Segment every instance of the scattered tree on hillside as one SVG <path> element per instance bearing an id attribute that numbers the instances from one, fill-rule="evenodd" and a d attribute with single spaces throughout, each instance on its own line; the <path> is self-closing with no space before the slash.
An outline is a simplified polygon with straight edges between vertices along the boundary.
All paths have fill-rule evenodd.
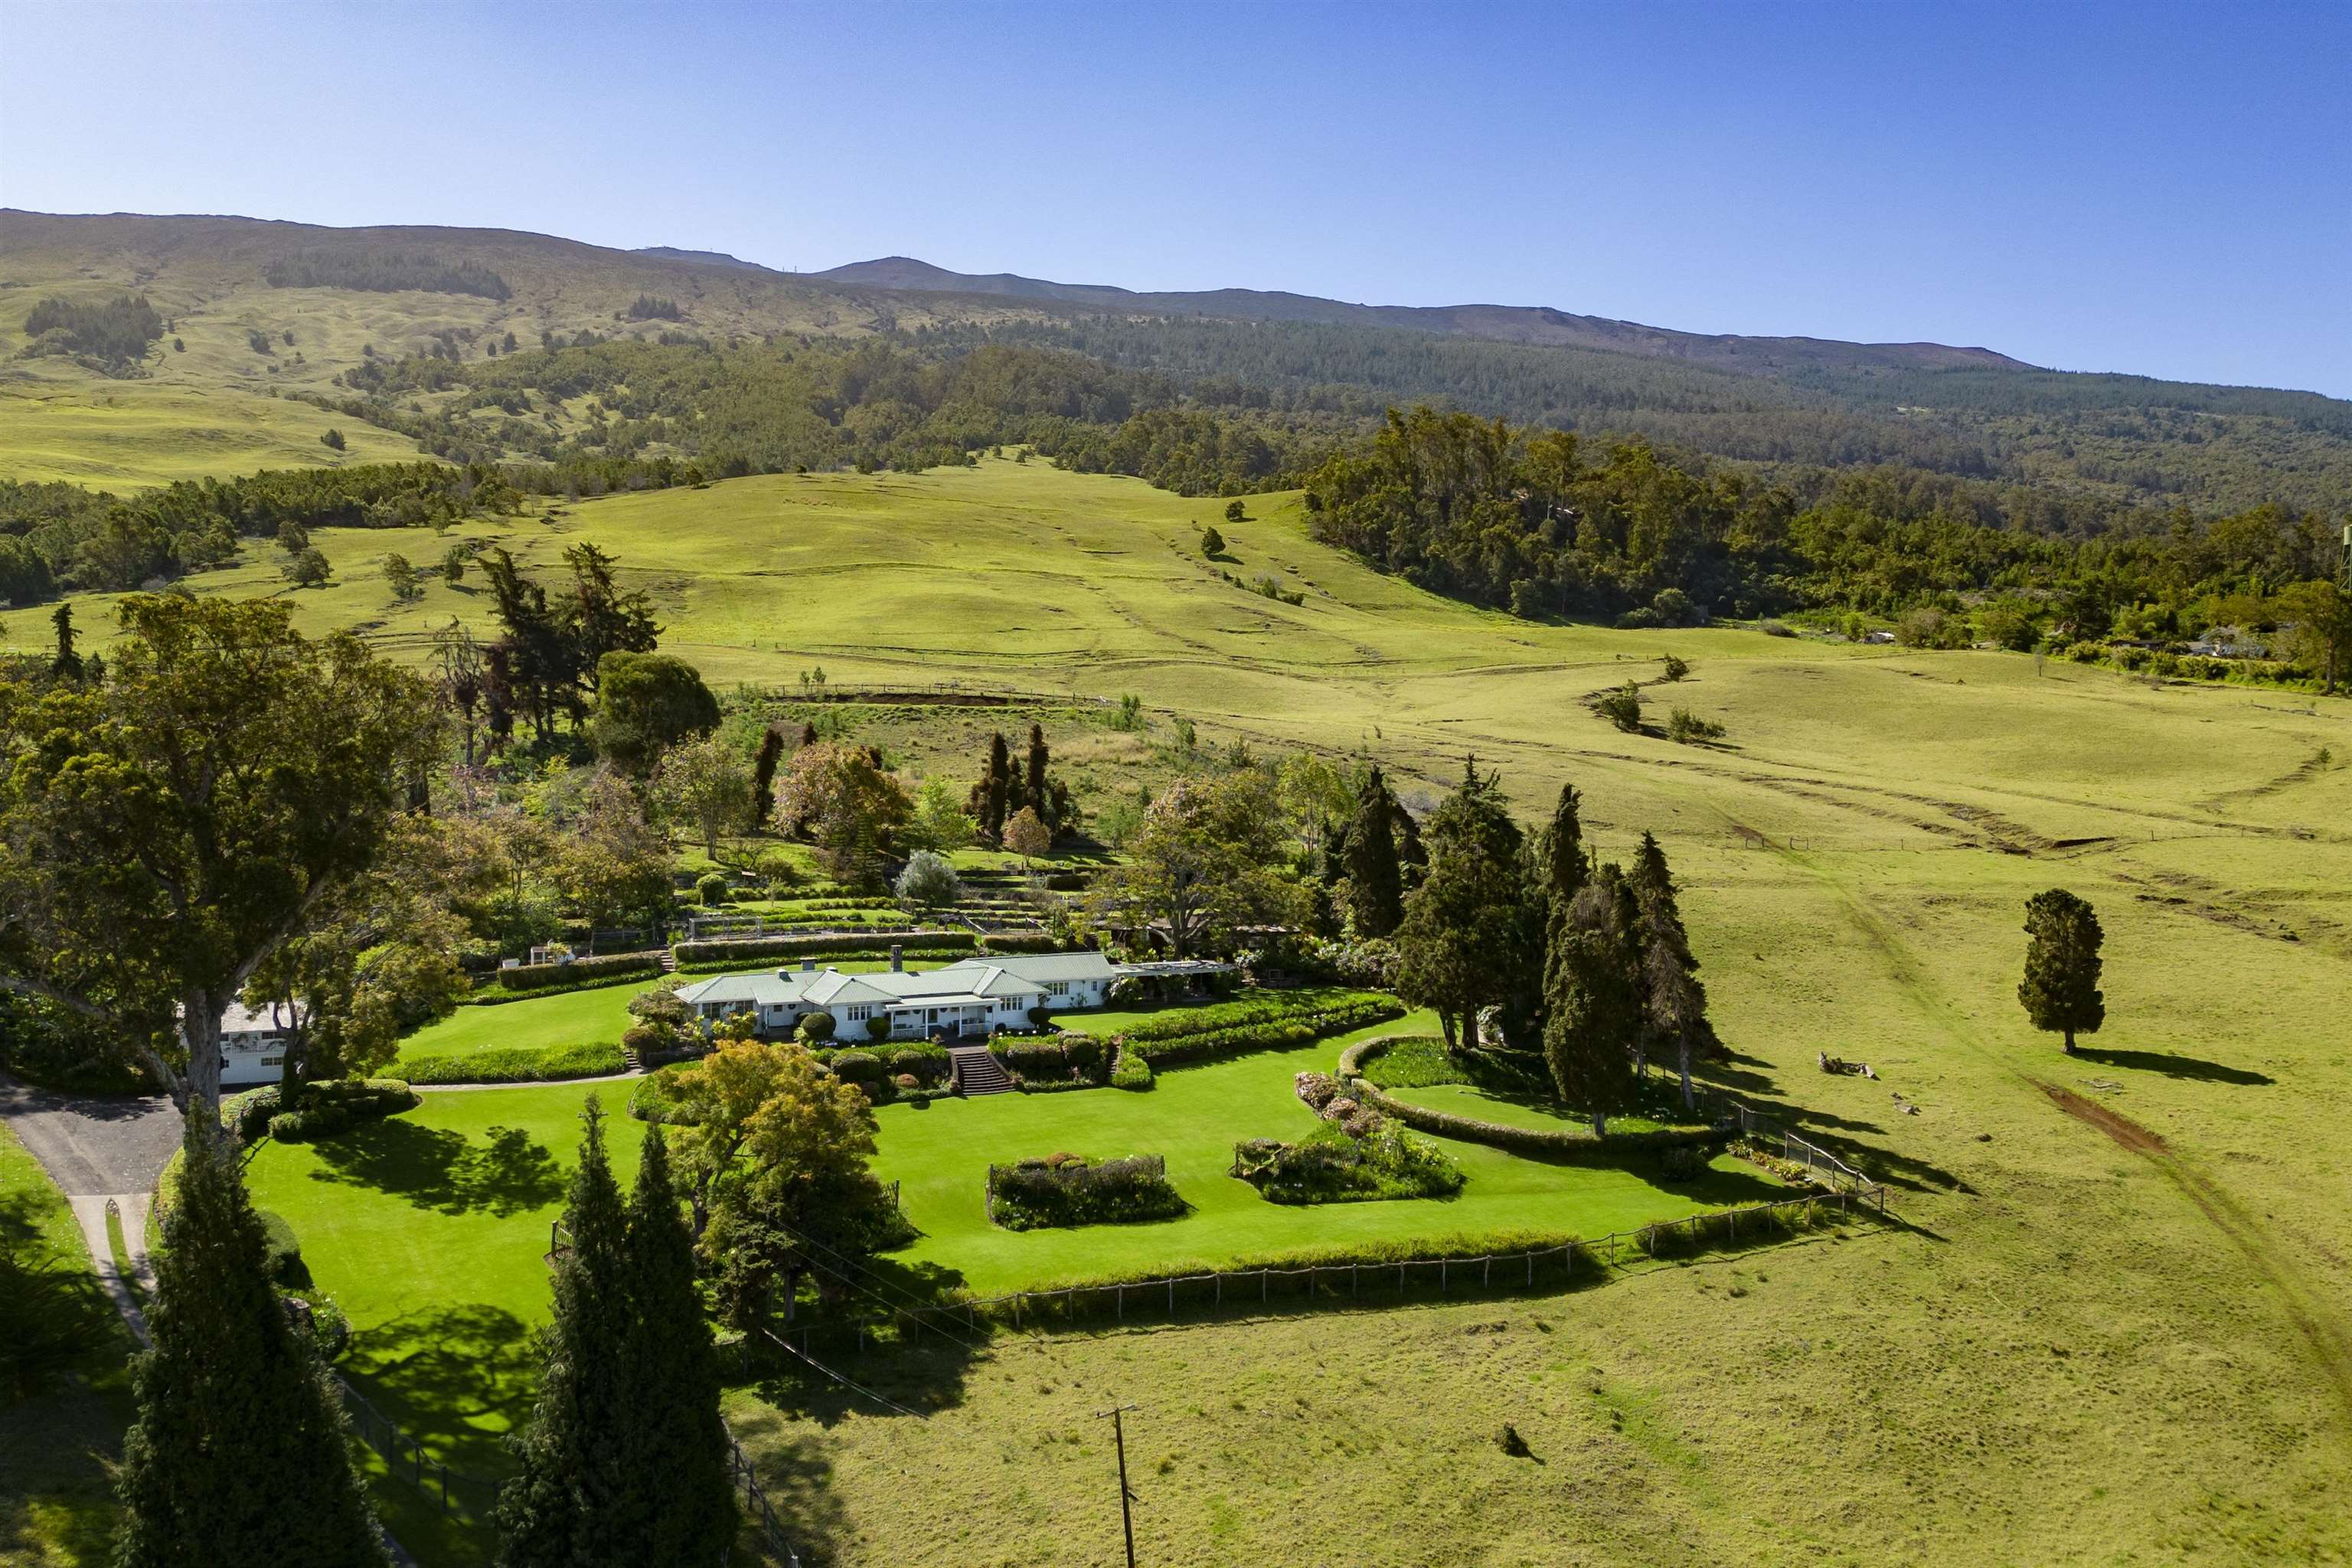
<path id="1" fill-rule="evenodd" d="M 420 574 L 404 555 L 397 552 L 387 552 L 382 563 L 382 574 L 386 584 L 397 601 L 406 603 L 421 598 L 425 591 Z"/>
<path id="2" fill-rule="evenodd" d="M 1007 822 L 1004 832 L 1004 847 L 1022 856 L 1024 870 L 1032 859 L 1050 853 L 1053 835 L 1039 817 L 1034 806 L 1024 805 Z"/>
<path id="3" fill-rule="evenodd" d="M 2053 888 L 2028 900 L 2026 931 L 2030 938 L 2019 997 L 2035 1028 L 2063 1034 L 2065 1053 L 2074 1054 L 2077 1033 L 2096 1033 L 2104 1024 L 2105 1007 L 2101 989 L 2103 930 L 2092 905 L 2069 891 Z"/>
<path id="4" fill-rule="evenodd" d="M 1239 522 L 1246 521 L 1246 510 L 1244 502 L 1237 499 L 1228 502 L 1223 513 L 1224 519 L 1229 522 Z"/>
<path id="5" fill-rule="evenodd" d="M 1630 679 L 1625 685 L 1593 700 L 1593 710 L 1622 732 L 1636 733 L 1642 730 L 1643 700 L 1639 685 Z"/>
<path id="6" fill-rule="evenodd" d="M 598 703 L 591 734 L 600 752 L 616 767 L 636 778 L 647 775 L 669 748 L 716 729 L 720 718 L 718 702 L 694 667 L 668 655 L 616 651 L 604 655 L 599 667 Z"/>
<path id="7" fill-rule="evenodd" d="M 331 896 L 371 869 L 409 789 L 438 752 L 438 723 L 428 686 L 344 636 L 312 644 L 293 633 L 284 604 L 134 595 L 120 606 L 126 637 L 105 685 L 35 691 L 0 679 L 0 987 L 49 999 L 94 1022 L 140 1058 L 182 1104 L 217 1105 L 220 1016 L 279 945 L 313 929 Z"/>
<path id="8" fill-rule="evenodd" d="M 753 798 L 753 778 L 731 744 L 714 732 L 674 746 L 663 752 L 653 775 L 654 794 L 672 820 L 689 825 L 709 856 L 716 858 L 720 837 L 739 827 L 750 811 Z"/>
<path id="9" fill-rule="evenodd" d="M 1223 553 L 1226 548 L 1226 541 L 1221 531 L 1213 525 L 1202 529 L 1200 540 L 1200 548 L 1202 554 L 1213 559 Z"/>
<path id="10" fill-rule="evenodd" d="M 800 749 L 777 790 L 776 824 L 787 837 L 807 837 L 829 872 L 845 881 L 876 882 L 911 808 L 901 784 L 882 768 L 880 755 L 870 748 L 839 743 L 819 743 Z"/>
<path id="11" fill-rule="evenodd" d="M 340 429 L 331 427 L 320 437 L 321 444 L 332 450 L 339 452 L 345 451 L 347 443 Z"/>
<path id="12" fill-rule="evenodd" d="M 306 547 L 294 553 L 281 568 L 282 575 L 296 587 L 322 587 L 331 577 L 331 566 L 324 553 L 314 547 Z"/>
<path id="13" fill-rule="evenodd" d="M 77 649 L 71 605 L 60 603 L 51 616 L 55 634 L 55 653 L 50 668 L 53 675 L 65 679 L 79 681 L 84 674 L 84 663 Z"/>
<path id="14" fill-rule="evenodd" d="M 1098 923 L 1156 934 L 1177 959 L 1232 948 L 1243 926 L 1292 924 L 1306 916 L 1305 891 L 1282 874 L 1282 824 L 1271 784 L 1261 770 L 1248 768 L 1211 781 L 1182 779 L 1152 802 L 1126 847 L 1126 861 L 1099 879 L 1091 907 Z"/>
<path id="15" fill-rule="evenodd" d="M 918 795 L 913 813 L 898 838 L 908 850 L 928 850 L 942 855 L 972 845 L 978 834 L 978 826 L 958 800 L 952 788 L 944 781 L 935 777 L 925 781 Z"/>
<path id="16" fill-rule="evenodd" d="M 749 827 L 756 832 L 766 825 L 773 815 L 775 776 L 784 751 L 784 735 L 777 725 L 771 723 L 762 728 L 760 744 L 753 765 Z"/>
<path id="17" fill-rule="evenodd" d="M 124 1507 L 111 1560 L 121 1568 L 169 1568 L 195 1563 L 297 1563 L 328 1568 L 382 1568 L 387 1562 L 337 1394 L 317 1348 L 289 1319 L 268 1277 L 264 1234 L 213 1110 L 199 1107 L 188 1114 L 179 1187 L 155 1261 L 156 1288 L 145 1309 L 151 1347 L 133 1359 L 132 1384 L 137 1413 L 125 1439 L 116 1490 Z"/>
<path id="18" fill-rule="evenodd" d="M 1393 934 L 1403 917 L 1402 885 L 1392 822 L 1400 809 L 1377 764 L 1368 771 L 1345 841 L 1347 912 L 1351 931 L 1359 938 L 1385 938 Z"/>

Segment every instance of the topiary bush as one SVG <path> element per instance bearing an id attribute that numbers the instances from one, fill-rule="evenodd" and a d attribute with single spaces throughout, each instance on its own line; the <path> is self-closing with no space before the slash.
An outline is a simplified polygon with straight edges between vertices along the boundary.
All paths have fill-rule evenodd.
<path id="1" fill-rule="evenodd" d="M 310 1284 L 310 1277 L 303 1260 L 299 1241 L 289 1224 L 280 1215 L 269 1210 L 257 1210 L 256 1215 L 262 1226 L 265 1243 L 265 1268 L 268 1277 L 280 1287 L 300 1289 Z"/>
<path id="2" fill-rule="evenodd" d="M 702 875 L 697 881 L 695 889 L 698 902 L 707 907 L 722 906 L 730 901 L 731 890 L 730 880 L 723 872 L 712 871 Z"/>
<path id="3" fill-rule="evenodd" d="M 832 1056 L 829 1065 L 835 1076 L 845 1081 L 866 1085 L 878 1083 L 887 1076 L 880 1058 L 869 1051 L 853 1048 L 838 1050 Z"/>
<path id="4" fill-rule="evenodd" d="M 1150 1090 L 1154 1085 L 1154 1075 L 1149 1060 L 1121 1044 L 1114 1058 L 1108 1080 L 1110 1087 L 1135 1091 Z"/>
<path id="5" fill-rule="evenodd" d="M 328 1080 L 304 1085 L 298 1110 L 281 1111 L 282 1086 L 270 1086 L 240 1096 L 223 1111 L 236 1128 L 240 1138 L 249 1142 L 264 1133 L 281 1142 L 303 1142 L 333 1135 L 355 1125 L 415 1108 L 421 1101 L 405 1080 L 386 1079 L 361 1080 Z"/>
<path id="6" fill-rule="evenodd" d="M 816 1043 L 833 1040 L 835 1035 L 836 1024 L 835 1017 L 828 1012 L 818 1010 L 805 1015 L 801 1018 L 795 1031 L 797 1038 L 806 1043 Z"/>
<path id="7" fill-rule="evenodd" d="M 879 1042 L 887 1038 L 891 1031 L 891 1022 L 886 1015 L 877 1015 L 867 1019 L 865 1026 L 867 1037 L 873 1041 Z"/>

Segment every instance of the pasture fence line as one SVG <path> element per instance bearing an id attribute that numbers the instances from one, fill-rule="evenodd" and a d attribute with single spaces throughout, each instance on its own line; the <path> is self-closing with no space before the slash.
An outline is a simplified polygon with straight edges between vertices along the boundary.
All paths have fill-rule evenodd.
<path id="1" fill-rule="evenodd" d="M 1783 1160 L 1803 1165 L 1811 1178 L 1826 1182 L 1832 1188 L 1853 1193 L 1876 1188 L 1883 1213 L 1885 1190 L 1855 1167 L 1741 1102 L 1717 1092 L 1708 1096 L 1717 1109 L 1718 1118 L 1735 1121 L 1743 1136 L 1765 1144 L 1779 1143 Z"/>
<path id="2" fill-rule="evenodd" d="M 803 1561 L 786 1535 L 758 1479 L 755 1469 L 734 1434 L 722 1418 L 721 1425 L 727 1441 L 730 1481 L 740 1494 L 748 1517 L 757 1525 L 763 1548 L 772 1560 L 782 1568 L 802 1568 Z"/>
<path id="3" fill-rule="evenodd" d="M 960 1302 L 898 1308 L 835 1324 L 836 1330 L 855 1332 L 862 1352 L 887 1328 L 977 1329 L 982 1317 L 1019 1329 L 1107 1312 L 1123 1324 L 1130 1309 L 1175 1317 L 1181 1303 L 1219 1310 L 1229 1305 L 1274 1306 L 1273 1281 L 1285 1281 L 1284 1300 L 1359 1298 L 1367 1294 L 1408 1291 L 1415 1280 L 1433 1280 L 1440 1295 L 1496 1289 L 1532 1289 L 1545 1281 L 1570 1288 L 1583 1275 L 1602 1275 L 1641 1262 L 1811 1228 L 1827 1211 L 1843 1219 L 1887 1214 L 1887 1189 L 1867 1184 L 1692 1216 L 1522 1251 L 1243 1268 L 1013 1292 Z"/>
<path id="4" fill-rule="evenodd" d="M 391 1475 L 412 1485 L 427 1501 L 437 1503 L 444 1513 L 474 1523 L 488 1523 L 503 1483 L 459 1471 L 431 1457 L 419 1440 L 377 1409 L 338 1373 L 334 1379 L 344 1405 L 362 1440 L 383 1459 Z"/>

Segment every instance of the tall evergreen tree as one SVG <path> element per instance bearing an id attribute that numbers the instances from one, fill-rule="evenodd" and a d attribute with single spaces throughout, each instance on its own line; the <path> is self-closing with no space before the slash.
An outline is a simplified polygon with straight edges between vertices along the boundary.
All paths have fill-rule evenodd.
<path id="1" fill-rule="evenodd" d="M 1409 1002 L 1436 1009 L 1449 1047 L 1474 1051 L 1480 1046 L 1480 1011 L 1514 994 L 1523 983 L 1525 967 L 1539 956 L 1527 946 L 1526 882 L 1520 859 L 1524 837 L 1508 814 L 1495 774 L 1479 775 L 1471 759 L 1463 784 L 1431 817 L 1429 869 L 1422 884 L 1404 900 L 1404 912 L 1395 934 L 1400 957 L 1399 991 Z"/>
<path id="2" fill-rule="evenodd" d="M 262 1227 L 208 1106 L 189 1111 L 180 1190 L 156 1263 L 156 1292 L 146 1311 L 152 1344 L 133 1363 L 137 1415 L 127 1436 L 117 1486 L 126 1511 L 116 1539 L 116 1568 L 203 1568 L 229 1563 L 298 1563 L 323 1568 L 382 1568 L 388 1559 L 352 1456 L 350 1436 L 329 1373 L 310 1342 L 292 1326 L 267 1275 Z"/>
<path id="3" fill-rule="evenodd" d="M 719 1379 L 711 1336 L 696 1286 L 694 1244 L 672 1176 L 664 1132 L 658 1125 L 649 1128 L 625 1222 L 634 1319 L 624 1363 L 624 1382 L 635 1393 L 635 1416 L 625 1435 L 631 1449 L 625 1466 L 639 1508 L 610 1552 L 614 1563 L 707 1563 L 720 1561 L 736 1524 L 725 1432 L 719 1417 Z"/>
<path id="4" fill-rule="evenodd" d="M 1690 1067 L 1696 1043 L 1705 1029 L 1706 1001 L 1705 988 L 1696 976 L 1700 964 L 1692 952 L 1678 908 L 1678 896 L 1664 852 L 1654 835 L 1645 831 L 1629 881 L 1636 901 L 1643 979 L 1643 1047 L 1670 1046 L 1674 1049 L 1685 1108 L 1696 1106 Z"/>
<path id="5" fill-rule="evenodd" d="M 982 775 L 971 790 L 968 809 L 983 838 L 992 843 L 1001 842 L 1004 823 L 1019 806 L 1017 781 L 1012 766 L 1008 741 L 1000 731 L 992 736 L 990 750 Z"/>
<path id="6" fill-rule="evenodd" d="M 1577 894 L 1590 879 L 1591 866 L 1580 838 L 1580 795 L 1572 784 L 1563 784 L 1551 820 L 1541 836 L 1539 873 L 1542 891 L 1548 903 L 1548 922 L 1565 918 Z"/>
<path id="7" fill-rule="evenodd" d="M 754 765 L 752 799 L 750 826 L 754 832 L 766 826 L 773 813 L 775 775 L 783 752 L 784 738 L 780 727 L 771 724 L 763 730 Z"/>
<path id="8" fill-rule="evenodd" d="M 2105 1019 L 2104 995 L 2101 990 L 2103 930 L 2091 904 L 2069 891 L 2053 888 L 2028 900 L 2026 929 L 2030 938 L 2019 997 L 2035 1028 L 2063 1034 L 2065 1053 L 2074 1053 L 2076 1033 L 2097 1033 Z"/>
<path id="9" fill-rule="evenodd" d="M 79 680 L 85 672 L 82 661 L 76 648 L 71 605 L 60 603 L 53 614 L 52 619 L 56 634 L 56 651 L 51 668 L 53 674 L 61 678 Z"/>
<path id="10" fill-rule="evenodd" d="M 611 1171 L 603 1136 L 601 1104 L 591 1093 L 582 1113 L 586 1131 L 563 1215 L 571 1247 L 554 1262 L 554 1320 L 539 1338 L 542 1364 L 539 1394 L 528 1426 L 509 1440 L 520 1471 L 501 1490 L 497 1507 L 499 1568 L 563 1568 L 636 1561 L 615 1553 L 615 1543 L 631 1521 L 646 1514 L 631 1495 L 635 1487 L 658 1479 L 631 1475 L 632 1429 L 645 1413 L 625 1371 L 632 1338 L 633 1268 L 622 1199 Z"/>
<path id="11" fill-rule="evenodd" d="M 1605 1133 L 1607 1117 L 1631 1104 L 1638 1084 L 1633 1058 L 1642 1030 L 1643 991 L 1634 895 L 1617 866 L 1605 864 L 1576 896 L 1567 919 L 1556 926 L 1547 959 L 1545 1053 L 1562 1101 L 1591 1115 L 1596 1135 Z"/>
<path id="12" fill-rule="evenodd" d="M 1348 881 L 1348 915 L 1355 934 L 1361 938 L 1384 938 L 1393 934 L 1403 917 L 1402 885 L 1392 824 L 1398 807 L 1377 764 L 1368 773 L 1345 837 L 1344 858 Z"/>
<path id="13" fill-rule="evenodd" d="M 1053 796 L 1047 775 L 1049 754 L 1041 724 L 1032 723 L 1025 762 L 1024 802 L 1050 830 L 1058 825 L 1053 812 Z"/>

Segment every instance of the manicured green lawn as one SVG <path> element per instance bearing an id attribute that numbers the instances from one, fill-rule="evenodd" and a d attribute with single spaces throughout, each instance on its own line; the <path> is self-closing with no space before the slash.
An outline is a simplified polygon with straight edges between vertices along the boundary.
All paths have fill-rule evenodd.
<path id="1" fill-rule="evenodd" d="M 1446 1084 L 1386 1090 L 1392 1098 L 1412 1104 L 1504 1125 L 1541 1131 L 1590 1130 L 1590 1118 L 1529 1096 L 1500 1094 L 1466 1084 Z M 1637 1132 L 1657 1131 L 1667 1123 L 1637 1114 L 1611 1116 L 1606 1124 L 1611 1132 Z"/>
<path id="2" fill-rule="evenodd" d="M 1066 1029 L 1105 1037 L 1126 1031 L 1149 1019 L 1158 1019 L 1195 1008 L 1212 1006 L 1224 1001 L 1244 1001 L 1262 994 L 1305 1007 L 1319 997 L 1341 998 L 1361 994 L 1351 988 L 1333 986 L 1294 989 L 1276 993 L 1243 992 L 1231 998 L 1204 998 L 1171 1005 L 1121 1008 L 1076 1009 L 1056 1015 L 1056 1023 Z M 1382 1026 L 1382 1031 L 1392 1031 L 1403 1026 L 1392 1023 Z"/>
<path id="3" fill-rule="evenodd" d="M 983 1295 L 1092 1276 L 1199 1269 L 1275 1253 L 1367 1243 L 1538 1230 L 1595 1236 L 1731 1204 L 1770 1200 L 1783 1189 L 1752 1166 L 1727 1159 L 1703 1182 L 1667 1186 L 1633 1171 L 1534 1161 L 1478 1145 L 1446 1142 L 1468 1179 L 1457 1198 L 1307 1206 L 1274 1205 L 1228 1173 L 1234 1142 L 1251 1137 L 1295 1138 L 1311 1130 L 1316 1120 L 1291 1090 L 1295 1073 L 1331 1068 L 1343 1045 L 1381 1031 L 1426 1024 L 1410 1019 L 1291 1050 L 1264 1053 L 1163 1074 L 1150 1091 L 991 1097 L 929 1107 L 884 1106 L 877 1174 L 901 1182 L 902 1205 L 924 1236 L 898 1260 L 940 1270 Z M 983 1203 L 986 1165 L 1067 1150 L 1108 1156 L 1162 1153 L 1172 1183 L 1194 1209 L 1184 1219 L 1155 1224 L 1007 1232 L 988 1222 Z"/>
<path id="4" fill-rule="evenodd" d="M 626 1008 L 629 999 L 654 984 L 648 979 L 487 1006 L 468 1005 L 401 1040 L 400 1053 L 420 1057 L 464 1054 L 498 1047 L 549 1047 L 580 1044 L 617 1042 L 631 1022 Z"/>

